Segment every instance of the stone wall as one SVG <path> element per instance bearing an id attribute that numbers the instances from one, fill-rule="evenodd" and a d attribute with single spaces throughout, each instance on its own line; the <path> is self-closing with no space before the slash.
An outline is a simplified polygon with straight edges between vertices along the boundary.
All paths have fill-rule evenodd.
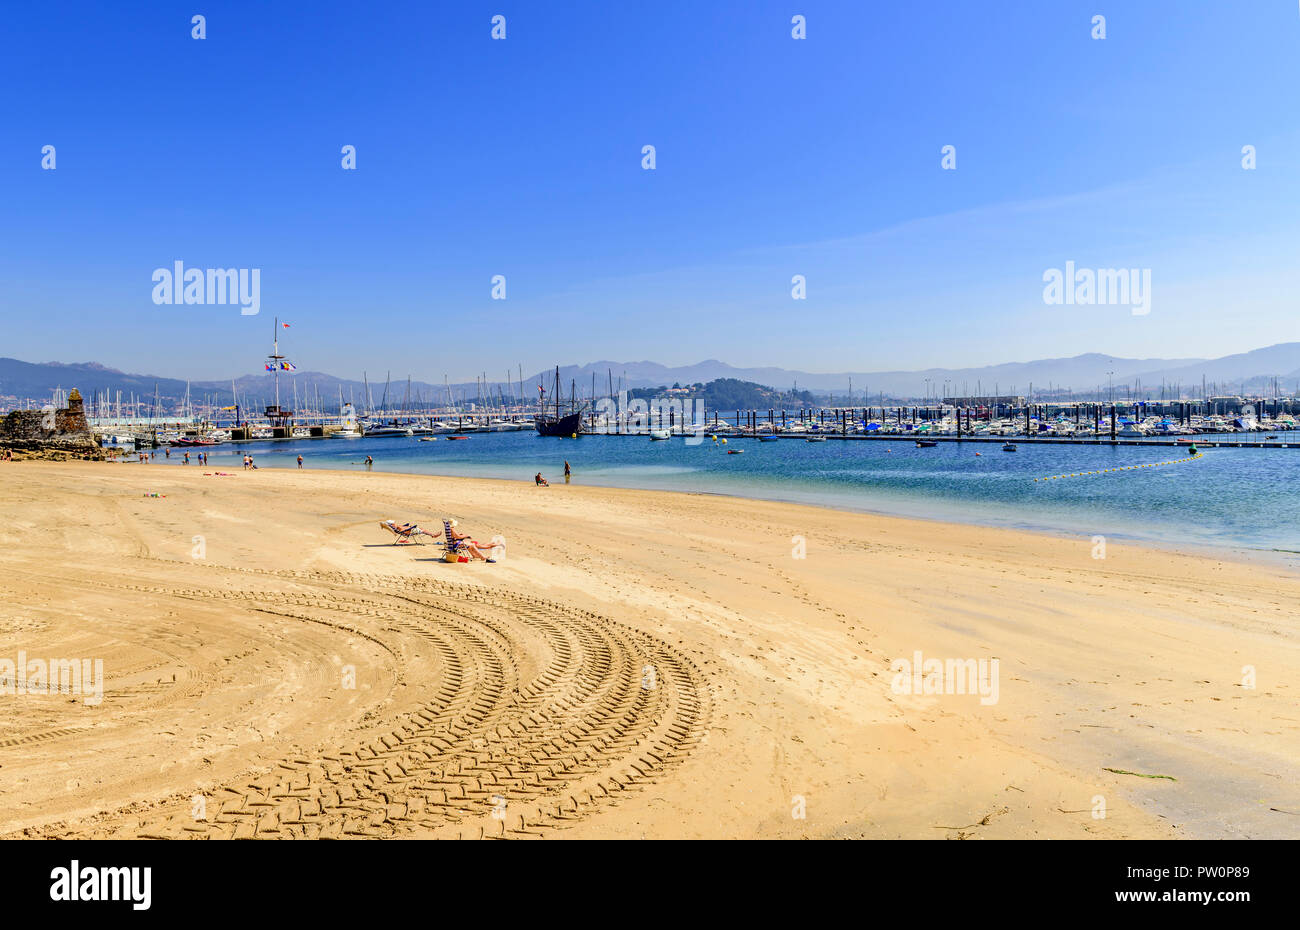
<path id="1" fill-rule="evenodd" d="M 83 401 L 77 389 L 73 389 L 69 395 L 67 408 L 36 411 L 12 411 L 0 419 L 0 449 L 10 450 L 19 458 L 105 458 L 104 451 L 97 446 L 84 414 Z"/>
<path id="2" fill-rule="evenodd" d="M 82 399 L 75 387 L 69 395 L 67 408 L 55 409 L 51 407 L 35 411 L 12 411 L 0 420 L 0 443 L 21 442 L 68 441 L 93 443 L 94 439 L 87 422 Z"/>

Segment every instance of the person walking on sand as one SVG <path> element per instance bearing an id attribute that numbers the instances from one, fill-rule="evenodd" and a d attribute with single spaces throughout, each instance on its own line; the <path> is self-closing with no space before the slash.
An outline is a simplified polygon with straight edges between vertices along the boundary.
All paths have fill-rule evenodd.
<path id="1" fill-rule="evenodd" d="M 571 473 L 570 463 L 565 459 L 564 466 L 564 475 L 565 483 L 568 484 L 570 483 Z"/>
<path id="2" fill-rule="evenodd" d="M 303 457 L 301 454 L 297 456 L 297 466 L 300 471 L 303 467 Z"/>
<path id="3" fill-rule="evenodd" d="M 189 462 L 189 453 L 186 451 L 183 455 L 183 464 L 188 466 Z"/>

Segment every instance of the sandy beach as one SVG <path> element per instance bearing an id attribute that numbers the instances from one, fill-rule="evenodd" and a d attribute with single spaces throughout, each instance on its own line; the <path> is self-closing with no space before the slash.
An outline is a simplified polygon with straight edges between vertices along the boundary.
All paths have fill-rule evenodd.
<path id="1" fill-rule="evenodd" d="M 262 469 L 217 477 L 212 467 L 28 462 L 0 465 L 0 657 L 103 659 L 102 701 L 86 694 L 0 694 L 0 836 L 316 837 L 1123 838 L 1299 836 L 1300 658 L 1295 632 L 1300 579 L 1283 568 L 1111 543 L 1099 560 L 1092 541 L 717 496 L 374 473 Z M 437 546 L 394 546 L 378 520 L 411 520 L 438 533 L 446 516 L 482 540 L 503 533 L 508 551 L 499 564 L 445 564 Z M 995 693 L 907 693 L 890 663 L 922 658 L 996 663 Z"/>

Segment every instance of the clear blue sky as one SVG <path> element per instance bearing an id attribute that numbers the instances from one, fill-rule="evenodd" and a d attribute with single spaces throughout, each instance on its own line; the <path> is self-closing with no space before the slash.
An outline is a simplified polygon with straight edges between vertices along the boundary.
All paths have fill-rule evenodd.
<path id="1" fill-rule="evenodd" d="M 260 370 L 275 313 L 292 323 L 286 350 L 299 367 L 355 377 L 364 368 L 438 381 L 604 359 L 688 363 L 706 358 L 823 371 L 974 365 L 1095 351 L 1127 356 L 1215 356 L 1296 338 L 1300 108 L 1300 14 L 1296 2 L 958 2 L 423 2 L 410 4 L 203 2 L 180 4 L 29 3 L 7 7 L 0 30 L 0 309 L 0 354 L 36 361 L 98 361 L 123 370 L 209 379 Z M 188 266 L 261 268 L 261 315 L 241 316 L 235 307 L 153 305 L 151 273 L 179 259 Z M 1080 266 L 1152 268 L 1152 309 L 1044 305 L 1042 273 L 1069 260 Z M 790 300 L 791 275 L 807 276 L 808 300 Z M 358 171 L 340 169 L 342 145 L 357 146 Z M 940 170 L 941 146 L 957 146 L 957 171 Z M 506 275 L 508 300 L 490 300 L 492 275 Z M 792 14 L 807 16 L 807 40 L 790 38 Z M 657 170 L 641 170 L 642 145 L 657 146 Z M 41 170 L 41 146 L 56 145 L 57 170 Z M 492 41 L 490 18 L 507 16 L 507 40 Z M 192 14 L 207 16 L 207 39 L 191 39 Z M 1257 146 L 1258 169 L 1241 169 L 1244 144 Z M 1107 39 L 1090 38 L 1095 13 L 1106 14 Z"/>

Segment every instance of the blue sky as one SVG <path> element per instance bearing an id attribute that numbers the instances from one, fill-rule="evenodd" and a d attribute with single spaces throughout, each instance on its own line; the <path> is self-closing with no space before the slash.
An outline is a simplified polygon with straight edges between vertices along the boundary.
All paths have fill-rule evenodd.
<path id="1" fill-rule="evenodd" d="M 1295 2 L 1010 1 L 1003 4 L 625 1 L 552 3 L 274 4 L 261 3 L 25 4 L 7 10 L 0 38 L 0 302 L 4 323 L 0 354 L 36 361 L 87 361 L 172 377 L 217 378 L 259 370 L 274 314 L 293 323 L 286 350 L 299 367 L 350 376 L 383 369 L 432 381 L 606 359 L 688 363 L 705 359 L 823 371 L 969 366 L 1095 351 L 1124 356 L 1211 357 L 1296 338 L 1300 13 Z M 261 268 L 261 314 L 243 317 L 235 306 L 155 306 L 151 273 L 179 259 L 190 267 Z M 1151 268 L 1151 313 L 1136 317 L 1126 307 L 1045 305 L 1042 274 L 1069 261 L 1081 267 Z M 357 171 L 340 168 L 342 145 L 357 146 Z M 807 300 L 790 299 L 792 275 L 807 277 Z M 506 16 L 507 40 L 490 39 L 492 15 Z M 507 300 L 491 300 L 491 277 L 506 275 Z M 957 170 L 940 169 L 942 146 L 956 146 Z M 807 17 L 807 39 L 790 38 L 793 14 Z M 206 16 L 207 39 L 191 39 L 193 14 Z M 43 145 L 56 146 L 57 169 L 41 170 Z M 641 169 L 644 144 L 656 145 L 657 169 Z M 1241 147 L 1256 146 L 1257 169 L 1243 171 Z M 1106 15 L 1106 39 L 1091 38 L 1096 13 Z"/>

